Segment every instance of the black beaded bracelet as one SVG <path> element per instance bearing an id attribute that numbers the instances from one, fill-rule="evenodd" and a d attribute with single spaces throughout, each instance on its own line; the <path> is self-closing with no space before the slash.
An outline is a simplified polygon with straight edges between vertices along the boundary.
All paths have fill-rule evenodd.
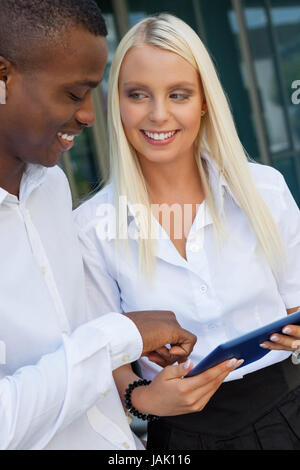
<path id="1" fill-rule="evenodd" d="M 125 392 L 125 404 L 126 408 L 130 411 L 131 414 L 140 419 L 149 421 L 153 421 L 159 419 L 159 417 L 154 415 L 142 413 L 132 406 L 131 399 L 131 394 L 133 390 L 137 387 L 147 385 L 148 385 L 152 382 L 145 379 L 141 379 L 139 380 L 134 382 L 130 384 L 129 385 Z"/>

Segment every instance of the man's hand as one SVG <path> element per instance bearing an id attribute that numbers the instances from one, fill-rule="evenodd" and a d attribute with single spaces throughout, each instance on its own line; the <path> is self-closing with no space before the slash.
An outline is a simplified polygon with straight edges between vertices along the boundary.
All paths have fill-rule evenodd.
<path id="1" fill-rule="evenodd" d="M 167 311 L 157 311 L 143 311 L 131 312 L 124 314 L 135 323 L 143 339 L 143 351 L 142 356 L 147 356 L 152 361 L 162 366 L 170 365 L 177 361 L 184 363 L 192 351 L 197 339 L 196 336 L 181 328 L 173 312 Z M 168 344 L 172 347 L 169 349 L 165 346 Z"/>

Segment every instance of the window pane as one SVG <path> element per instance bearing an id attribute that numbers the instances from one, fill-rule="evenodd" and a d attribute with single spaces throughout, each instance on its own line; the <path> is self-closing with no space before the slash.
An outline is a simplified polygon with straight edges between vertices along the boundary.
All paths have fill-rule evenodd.
<path id="1" fill-rule="evenodd" d="M 280 91 L 278 77 L 275 66 L 271 41 L 268 21 L 266 12 L 264 8 L 256 7 L 251 7 L 252 0 L 248 0 L 244 3 L 246 7 L 244 11 L 252 53 L 262 105 L 263 111 L 268 137 L 270 152 L 274 154 L 288 149 L 290 145 L 288 139 L 286 123 L 284 115 L 284 105 Z"/>
<path id="2" fill-rule="evenodd" d="M 148 0 L 127 0 L 127 3 L 129 11 L 130 25 L 132 26 L 141 20 L 148 16 L 155 14 L 164 12 L 172 14 L 179 17 L 184 21 L 188 23 L 191 27 L 197 31 L 197 25 L 195 17 L 195 9 L 194 7 L 195 1 L 191 0 L 180 1 L 168 0 L 152 0 L 151 2 Z"/>
<path id="3" fill-rule="evenodd" d="M 114 17 L 112 13 L 104 13 L 103 15 L 105 19 L 108 31 L 107 39 L 109 52 L 108 57 L 108 62 L 104 74 L 103 79 L 101 84 L 104 96 L 107 97 L 109 73 L 112 61 L 117 47 L 119 42 L 119 40 Z"/>
<path id="4" fill-rule="evenodd" d="M 77 193 L 79 198 L 84 196 L 97 186 L 99 177 L 95 163 L 94 151 L 92 141 L 91 129 L 84 129 L 80 137 L 75 138 L 75 144 L 70 153 L 71 164 L 72 168 L 74 181 L 76 185 Z M 79 201 L 75 201 L 76 205 Z"/>
<path id="5" fill-rule="evenodd" d="M 231 102 L 236 121 L 236 123 L 240 138 L 249 155 L 256 160 L 260 161 L 260 155 L 255 128 L 254 118 L 250 98 L 250 88 L 251 84 L 249 82 L 244 59 L 241 53 L 239 38 L 240 32 L 235 12 L 230 7 L 227 12 L 228 32 L 226 36 L 222 36 L 216 35 L 215 40 L 214 56 L 217 57 L 218 61 L 223 67 L 220 71 L 224 77 L 222 81 L 227 85 L 226 89 Z"/>
<path id="6" fill-rule="evenodd" d="M 300 206 L 300 195 L 299 186 L 297 181 L 295 163 L 293 159 L 291 158 L 281 158 L 274 162 L 273 161 L 273 166 L 281 172 L 285 178 L 290 190 L 292 193 L 298 205 Z"/>
<path id="7" fill-rule="evenodd" d="M 295 2 L 282 1 L 272 1 L 272 11 L 271 9 L 272 20 L 276 33 L 277 39 L 279 43 L 279 51 L 285 90 L 287 94 L 289 106 L 288 109 L 294 141 L 295 147 L 300 150 L 300 104 L 293 103 L 292 96 L 295 91 L 291 86 L 296 80 L 300 80 L 300 1 Z"/>

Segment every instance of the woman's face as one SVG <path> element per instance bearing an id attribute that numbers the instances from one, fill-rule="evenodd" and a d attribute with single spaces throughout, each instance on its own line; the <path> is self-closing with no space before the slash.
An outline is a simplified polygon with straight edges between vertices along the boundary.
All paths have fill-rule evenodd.
<path id="1" fill-rule="evenodd" d="M 136 150 L 142 163 L 150 162 L 157 163 L 171 163 L 178 159 L 193 157 L 193 144 L 199 131 L 202 109 L 206 110 L 206 106 L 203 102 L 203 96 L 199 74 L 187 61 L 177 54 L 147 45 L 143 45 L 129 50 L 124 59 L 120 70 L 119 87 L 121 117 L 125 133 L 129 141 Z"/>

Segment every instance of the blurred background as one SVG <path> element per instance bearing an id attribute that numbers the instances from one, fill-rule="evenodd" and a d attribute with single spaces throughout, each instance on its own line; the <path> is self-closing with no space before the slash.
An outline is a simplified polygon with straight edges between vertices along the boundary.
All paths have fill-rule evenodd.
<path id="1" fill-rule="evenodd" d="M 129 28 L 145 17 L 161 12 L 169 12 L 179 17 L 189 24 L 199 35 L 210 52 L 230 103 L 240 138 L 249 155 L 257 161 L 277 168 L 284 176 L 296 201 L 300 206 L 300 104 L 293 103 L 292 97 L 297 95 L 300 102 L 300 93 L 292 85 L 298 80 L 300 91 L 300 0 L 150 0 L 98 0 L 108 26 L 109 60 L 103 81 L 94 94 L 94 100 L 96 115 L 96 124 L 93 129 L 86 129 L 70 153 L 65 153 L 61 164 L 70 182 L 75 206 L 97 187 L 106 174 L 108 166 L 108 150 L 106 129 L 107 85 L 110 64 L 119 41 Z"/>

